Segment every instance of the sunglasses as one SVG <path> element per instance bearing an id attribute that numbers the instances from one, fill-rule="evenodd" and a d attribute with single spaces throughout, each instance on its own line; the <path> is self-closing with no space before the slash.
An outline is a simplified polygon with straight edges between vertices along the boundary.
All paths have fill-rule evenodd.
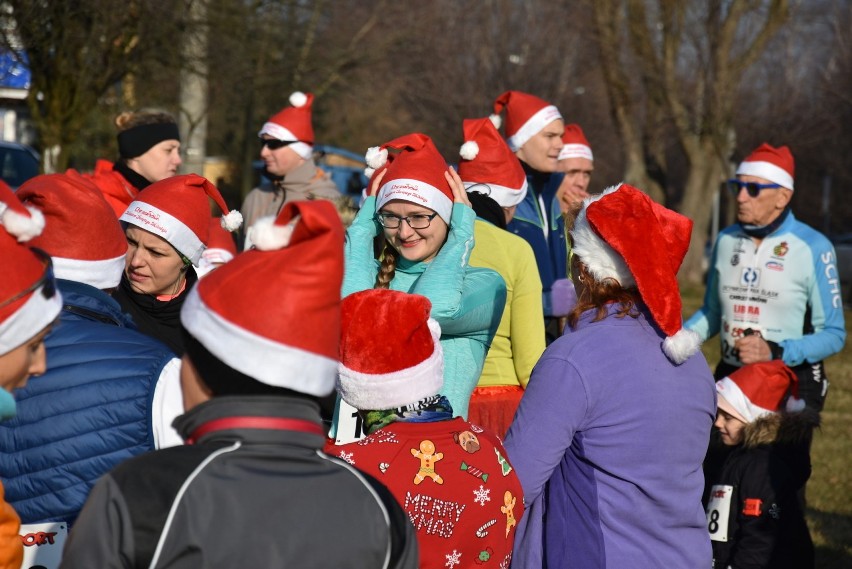
<path id="1" fill-rule="evenodd" d="M 271 138 L 270 139 L 260 138 L 261 150 L 263 147 L 267 147 L 271 150 L 276 150 L 295 143 L 300 142 L 297 140 L 291 140 L 287 141 Z"/>
<path id="2" fill-rule="evenodd" d="M 53 298 L 56 293 L 56 285 L 51 258 L 47 253 L 40 249 L 36 248 L 29 248 L 44 263 L 45 269 L 41 277 L 31 285 L 24 290 L 1 302 L 0 303 L 0 308 L 10 305 L 23 298 L 41 287 L 42 289 L 41 293 L 45 299 Z"/>
<path id="3" fill-rule="evenodd" d="M 738 196 L 740 191 L 744 188 L 750 197 L 755 198 L 759 195 L 762 190 L 769 189 L 777 189 L 782 187 L 781 185 L 773 183 L 763 184 L 752 182 L 744 182 L 737 179 L 732 179 L 727 181 L 727 187 L 734 197 Z"/>

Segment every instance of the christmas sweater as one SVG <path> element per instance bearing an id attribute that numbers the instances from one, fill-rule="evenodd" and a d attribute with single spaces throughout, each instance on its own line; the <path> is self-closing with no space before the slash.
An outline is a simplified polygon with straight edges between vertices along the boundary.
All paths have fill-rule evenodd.
<path id="1" fill-rule="evenodd" d="M 420 549 L 420 568 L 461 569 L 465 568 L 506 569 L 510 563 L 516 524 L 521 518 L 524 508 L 520 483 L 497 436 L 458 417 L 452 420 L 427 423 L 392 423 L 357 442 L 345 445 L 326 445 L 326 452 L 344 460 L 381 481 L 398 500 L 414 525 Z"/>

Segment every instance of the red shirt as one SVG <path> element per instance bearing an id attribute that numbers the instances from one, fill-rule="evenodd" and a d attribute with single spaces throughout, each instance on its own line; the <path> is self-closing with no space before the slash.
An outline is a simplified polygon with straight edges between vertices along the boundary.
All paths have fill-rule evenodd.
<path id="1" fill-rule="evenodd" d="M 344 445 L 327 444 L 325 452 L 344 460 L 381 481 L 396 497 L 414 525 L 418 538 L 422 568 L 457 569 L 468 567 L 490 567 L 497 569 L 509 566 L 517 522 L 523 513 L 522 489 L 516 474 L 509 463 L 500 440 L 493 434 L 460 418 L 451 420 L 426 423 L 394 423 L 357 442 Z"/>

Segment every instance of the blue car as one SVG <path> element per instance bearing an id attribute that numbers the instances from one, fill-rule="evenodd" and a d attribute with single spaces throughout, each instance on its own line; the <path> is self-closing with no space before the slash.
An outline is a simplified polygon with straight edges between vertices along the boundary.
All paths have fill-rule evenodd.
<path id="1" fill-rule="evenodd" d="M 39 174 L 39 156 L 37 152 L 28 146 L 14 142 L 0 141 L 0 178 L 4 181 L 14 190 L 28 180 Z"/>

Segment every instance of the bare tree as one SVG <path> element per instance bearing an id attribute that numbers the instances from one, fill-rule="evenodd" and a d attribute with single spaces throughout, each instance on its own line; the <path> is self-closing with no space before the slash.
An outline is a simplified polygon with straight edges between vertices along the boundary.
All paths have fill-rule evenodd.
<path id="1" fill-rule="evenodd" d="M 601 44 L 602 64 L 609 87 L 614 118 L 624 141 L 629 178 L 654 189 L 640 163 L 650 154 L 664 160 L 660 153 L 648 148 L 646 120 L 668 120 L 686 161 L 686 179 L 677 209 L 695 221 L 690 249 L 681 272 L 681 277 L 690 282 L 701 282 L 702 263 L 709 222 L 709 205 L 722 180 L 728 175 L 729 161 L 735 145 L 734 114 L 743 75 L 758 58 L 769 40 L 788 21 L 789 0 L 757 0 L 730 2 L 721 0 L 697 1 L 671 0 L 601 0 L 594 2 L 598 40 Z M 637 95 L 635 83 L 629 81 L 638 71 L 642 86 Z M 611 46 L 632 51 L 627 55 Z"/>

